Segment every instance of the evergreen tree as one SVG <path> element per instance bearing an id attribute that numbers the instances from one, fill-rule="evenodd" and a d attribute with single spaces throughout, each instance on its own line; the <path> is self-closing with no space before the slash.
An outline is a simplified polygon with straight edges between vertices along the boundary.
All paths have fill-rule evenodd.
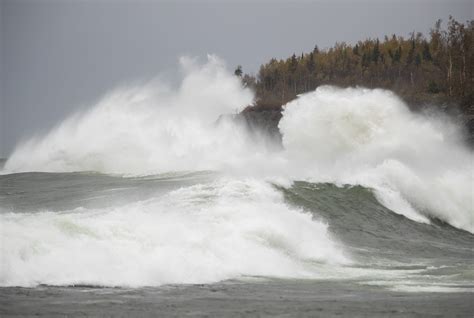
<path id="1" fill-rule="evenodd" d="M 376 63 L 378 62 L 380 54 L 379 44 L 379 40 L 377 39 L 372 52 L 372 61 Z"/>
<path id="2" fill-rule="evenodd" d="M 238 65 L 234 72 L 234 76 L 235 75 L 239 77 L 242 77 L 243 72 L 242 70 L 242 66 L 240 65 Z"/>
<path id="3" fill-rule="evenodd" d="M 402 49 L 400 45 L 399 45 L 397 49 L 394 54 L 393 61 L 396 63 L 400 62 L 402 54 Z"/>
<path id="4" fill-rule="evenodd" d="M 311 74 L 315 71 L 316 65 L 314 60 L 314 56 L 313 52 L 311 52 L 308 57 L 308 59 L 306 65 L 307 68 L 310 74 Z"/>
<path id="5" fill-rule="evenodd" d="M 451 17 L 445 31 L 441 26 L 441 21 L 437 21 L 429 39 L 425 39 L 422 34 L 413 32 L 408 39 L 394 35 L 385 37 L 383 41 L 366 39 L 352 46 L 344 43 L 337 43 L 329 49 L 321 50 L 316 46 L 312 52 L 298 56 L 294 54 L 285 60 L 272 59 L 261 67 L 257 77 L 244 76 L 243 81 L 245 85 L 255 87 L 257 100 L 282 104 L 296 97 L 296 94 L 314 89 L 318 85 L 330 84 L 344 87 L 358 85 L 392 89 L 403 97 L 419 101 L 428 97 L 427 93 L 434 94 L 442 101 L 449 99 L 462 105 L 467 109 L 474 104 L 474 34 L 474 21 L 468 21 L 464 24 L 456 21 Z M 236 76 L 242 76 L 240 65 L 235 72 Z"/>
<path id="6" fill-rule="evenodd" d="M 370 59 L 367 53 L 365 51 L 362 56 L 362 58 L 361 62 L 363 67 L 368 67 L 369 63 L 370 63 Z"/>
<path id="7" fill-rule="evenodd" d="M 423 59 L 426 61 L 432 61 L 432 57 L 430 51 L 430 50 L 428 42 L 424 41 L 423 46 Z"/>
<path id="8" fill-rule="evenodd" d="M 415 56 L 415 47 L 416 47 L 414 38 L 412 38 L 411 42 L 411 46 L 407 56 L 407 64 L 409 65 L 413 63 Z"/>
<path id="9" fill-rule="evenodd" d="M 295 73 L 297 68 L 298 62 L 298 61 L 295 54 L 293 54 L 290 59 L 289 65 L 289 69 L 291 73 Z"/>

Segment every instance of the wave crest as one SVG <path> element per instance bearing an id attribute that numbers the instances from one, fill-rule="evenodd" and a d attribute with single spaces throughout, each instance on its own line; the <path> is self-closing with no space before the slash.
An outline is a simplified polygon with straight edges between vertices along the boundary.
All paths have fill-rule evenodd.
<path id="1" fill-rule="evenodd" d="M 4 172 L 37 171 L 97 171 L 105 173 L 144 174 L 184 170 L 217 170 L 238 175 L 277 180 L 285 184 L 294 180 L 304 180 L 342 184 L 357 184 L 373 188 L 379 201 L 395 212 L 419 222 L 429 222 L 429 218 L 438 218 L 464 230 L 474 232 L 472 152 L 462 145 L 459 129 L 445 117 L 426 117 L 412 113 L 402 101 L 390 91 L 377 89 L 320 87 L 313 92 L 302 95 L 286 105 L 279 126 L 283 140 L 283 150 L 277 151 L 267 149 L 262 139 L 250 134 L 234 120 L 216 120 L 219 115 L 232 112 L 251 103 L 253 99 L 253 93 L 243 86 L 239 78 L 230 74 L 220 59 L 210 56 L 206 64 L 200 65 L 188 59 L 183 59 L 184 78 L 177 91 L 161 84 L 118 90 L 106 97 L 88 112 L 68 118 L 46 136 L 33 139 L 17 148 L 5 165 Z"/>
<path id="2" fill-rule="evenodd" d="M 154 286 L 169 284 L 209 283 L 246 276 L 264 276 L 302 278 L 313 278 L 324 277 L 317 264 L 346 264 L 350 262 L 342 247 L 331 239 L 325 224 L 312 219 L 312 215 L 286 205 L 283 201 L 282 194 L 265 182 L 250 180 L 220 180 L 210 184 L 192 186 L 173 191 L 163 196 L 114 208 L 67 211 L 63 213 L 49 212 L 30 214 L 1 214 L 0 218 L 2 226 L 0 251 L 3 259 L 0 286 L 34 286 L 39 284 L 62 285 L 139 286 Z"/>

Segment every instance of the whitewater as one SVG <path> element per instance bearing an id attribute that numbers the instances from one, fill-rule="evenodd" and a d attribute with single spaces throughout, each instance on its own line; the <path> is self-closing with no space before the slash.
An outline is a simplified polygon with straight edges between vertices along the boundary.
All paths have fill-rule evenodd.
<path id="1" fill-rule="evenodd" d="M 180 60 L 182 80 L 177 87 L 160 78 L 141 85 L 123 86 L 107 94 L 94 105 L 65 119 L 46 134 L 35 136 L 20 143 L 6 161 L 0 175 L 1 286 L 124 286 L 133 287 L 212 283 L 238 279 L 270 278 L 316 280 L 355 280 L 369 286 L 388 286 L 393 290 L 472 291 L 473 195 L 473 153 L 464 143 L 461 129 L 449 116 L 413 113 L 401 99 L 389 90 L 322 86 L 286 104 L 279 125 L 281 143 L 259 131 L 251 131 L 237 118 L 240 111 L 255 102 L 254 93 L 228 71 L 224 62 L 214 55 L 204 63 L 188 57 Z"/>

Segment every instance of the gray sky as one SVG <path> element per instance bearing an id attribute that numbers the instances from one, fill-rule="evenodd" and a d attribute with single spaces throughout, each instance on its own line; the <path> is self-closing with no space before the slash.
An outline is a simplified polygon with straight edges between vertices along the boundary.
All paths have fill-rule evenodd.
<path id="1" fill-rule="evenodd" d="M 456 0 L 422 0 L 284 1 L 181 1 L 173 2 L 150 1 L 21 1 L 0 0 L 0 157 L 6 157 L 13 149 L 15 144 L 23 138 L 46 131 L 70 113 L 95 101 L 104 93 L 118 85 L 132 81 L 149 79 L 160 73 L 175 69 L 179 55 L 204 56 L 208 53 L 214 53 L 226 60 L 230 69 L 241 63 L 245 72 L 256 72 L 260 64 L 267 61 L 272 57 L 283 58 L 295 53 L 308 52 L 317 44 L 321 49 L 342 41 L 350 43 L 370 37 L 382 37 L 386 34 L 408 35 L 413 29 L 426 34 L 438 18 L 446 20 L 450 14 L 461 22 L 474 18 L 472 1 Z"/>

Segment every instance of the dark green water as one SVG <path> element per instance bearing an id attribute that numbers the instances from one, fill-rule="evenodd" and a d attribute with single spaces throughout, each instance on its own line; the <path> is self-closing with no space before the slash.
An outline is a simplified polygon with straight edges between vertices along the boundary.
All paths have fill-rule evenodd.
<path id="1" fill-rule="evenodd" d="M 474 235 L 436 220 L 430 224 L 417 223 L 392 212 L 379 203 L 370 190 L 362 187 L 337 187 L 333 185 L 296 182 L 289 188 L 258 180 L 230 178 L 213 172 L 191 172 L 131 178 L 90 173 L 21 173 L 0 176 L 1 257 L 0 280 L 0 315 L 91 316 L 97 315 L 228 316 L 367 316 L 470 316 L 474 308 L 472 298 L 474 272 L 473 257 Z"/>

